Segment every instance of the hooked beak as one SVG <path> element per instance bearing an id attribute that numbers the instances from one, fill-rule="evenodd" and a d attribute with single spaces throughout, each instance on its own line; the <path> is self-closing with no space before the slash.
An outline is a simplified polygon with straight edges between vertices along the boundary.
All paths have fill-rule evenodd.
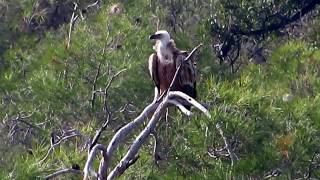
<path id="1" fill-rule="evenodd" d="M 161 35 L 162 34 L 152 34 L 154 35 L 150 35 L 149 38 L 150 39 L 160 39 Z"/>

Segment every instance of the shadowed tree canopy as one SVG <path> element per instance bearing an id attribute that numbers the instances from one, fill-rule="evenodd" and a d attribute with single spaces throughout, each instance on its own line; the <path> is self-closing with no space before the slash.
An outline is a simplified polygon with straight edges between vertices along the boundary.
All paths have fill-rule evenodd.
<path id="1" fill-rule="evenodd" d="M 302 18 L 307 15 L 310 18 L 319 15 L 319 9 L 317 8 L 320 3 L 320 0 L 269 0 L 247 1 L 243 0 L 225 1 L 221 0 L 214 3 L 210 20 L 210 25 L 211 33 L 216 43 L 214 45 L 217 55 L 221 62 L 223 61 L 227 61 L 235 72 L 234 66 L 239 56 L 239 52 L 243 46 L 249 39 L 254 40 L 256 44 L 267 39 L 272 34 L 280 35 L 280 32 L 292 23 Z M 259 52 L 258 47 L 250 52 L 250 56 L 255 55 L 252 53 Z"/>

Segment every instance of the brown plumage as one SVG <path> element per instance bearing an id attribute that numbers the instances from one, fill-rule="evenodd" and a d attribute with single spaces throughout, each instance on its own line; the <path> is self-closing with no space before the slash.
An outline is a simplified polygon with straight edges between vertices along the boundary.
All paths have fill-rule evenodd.
<path id="1" fill-rule="evenodd" d="M 177 69 L 181 63 L 188 55 L 187 51 L 182 51 L 177 48 L 173 40 L 171 40 L 169 34 L 165 31 L 157 31 L 154 35 L 150 36 L 150 39 L 157 39 L 157 43 L 154 47 L 155 53 L 151 54 L 149 58 L 149 68 L 150 74 L 158 90 L 158 96 L 162 95 L 164 91 L 168 89 L 170 85 L 175 73 Z M 178 81 L 173 85 L 173 90 L 181 91 L 185 93 L 194 98 L 196 98 L 196 75 L 195 66 L 193 61 L 188 61 L 187 63 L 183 63 L 181 67 L 180 73 L 178 77 Z"/>

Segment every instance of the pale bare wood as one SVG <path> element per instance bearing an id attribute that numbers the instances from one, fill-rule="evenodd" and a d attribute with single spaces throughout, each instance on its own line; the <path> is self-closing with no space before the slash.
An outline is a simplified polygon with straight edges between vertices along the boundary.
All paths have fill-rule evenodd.
<path id="1" fill-rule="evenodd" d="M 88 178 L 91 171 L 98 179 L 113 179 L 119 176 L 124 173 L 126 169 L 135 163 L 138 158 L 137 154 L 139 150 L 151 132 L 153 132 L 161 116 L 163 111 L 171 104 L 176 106 L 184 113 L 188 115 L 192 114 L 190 111 L 183 107 L 183 106 L 180 102 L 175 100 L 180 98 L 185 100 L 197 108 L 210 118 L 210 114 L 207 109 L 198 102 L 189 96 L 181 92 L 177 91 L 171 91 L 173 85 L 177 79 L 180 69 L 181 65 L 177 69 L 174 77 L 167 91 L 166 91 L 158 98 L 155 92 L 155 97 L 153 102 L 147 106 L 139 116 L 135 119 L 120 129 L 113 137 L 109 143 L 106 149 L 99 144 L 93 147 L 93 151 L 98 145 L 102 149 L 103 153 L 103 157 L 100 162 L 100 165 L 98 173 L 96 173 L 91 169 L 92 163 L 94 156 L 92 155 L 96 152 L 91 152 L 87 160 L 84 171 L 84 179 Z M 116 149 L 120 144 L 130 133 L 145 121 L 151 114 L 152 116 L 146 127 L 139 134 L 134 141 L 126 154 L 112 171 L 108 175 L 108 170 L 111 160 L 112 155 Z M 193 50 L 188 56 L 181 64 L 187 61 L 192 57 L 195 52 L 202 44 L 199 45 L 193 49 Z"/>

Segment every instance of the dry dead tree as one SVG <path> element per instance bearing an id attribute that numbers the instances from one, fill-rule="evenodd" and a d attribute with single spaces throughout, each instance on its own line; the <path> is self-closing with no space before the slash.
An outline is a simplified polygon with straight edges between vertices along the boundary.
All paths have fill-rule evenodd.
<path id="1" fill-rule="evenodd" d="M 180 71 L 181 64 L 177 69 L 174 77 L 168 90 L 161 95 L 158 99 L 155 97 L 154 101 L 146 107 L 138 117 L 120 129 L 113 137 L 106 148 L 101 144 L 97 144 L 93 147 L 89 153 L 89 155 L 83 171 L 84 175 L 84 179 L 88 179 L 89 175 L 93 175 L 99 179 L 113 179 L 120 176 L 129 167 L 136 162 L 138 158 L 137 154 L 139 150 L 147 138 L 156 126 L 160 118 L 162 113 L 169 105 L 173 105 L 178 107 L 182 112 L 188 116 L 192 114 L 189 110 L 185 108 L 179 100 L 179 99 L 183 99 L 203 112 L 206 116 L 211 117 L 207 109 L 198 102 L 189 96 L 181 92 L 177 91 L 172 91 L 172 85 L 177 81 L 177 77 Z M 126 154 L 112 171 L 108 175 L 108 170 L 111 160 L 112 154 L 123 140 L 135 129 L 144 122 L 144 120 L 151 116 L 152 115 L 151 119 L 147 125 L 140 133 L 136 138 L 130 147 L 130 148 Z M 100 162 L 100 166 L 97 174 L 91 167 L 92 167 L 93 160 L 96 155 L 98 150 L 102 152 L 103 157 Z M 180 64 L 187 62 L 201 45 L 195 47 L 185 60 Z"/>
<path id="2" fill-rule="evenodd" d="M 110 78 L 106 86 L 103 90 L 96 90 L 96 83 L 97 81 L 100 77 L 106 75 L 104 74 L 100 76 L 101 65 L 103 64 L 99 63 L 98 67 L 97 72 L 93 81 L 92 95 L 90 100 L 91 102 L 91 106 L 93 107 L 95 102 L 96 94 L 98 93 L 104 97 L 104 106 L 103 108 L 106 113 L 106 119 L 105 121 L 96 133 L 92 140 L 90 140 L 85 136 L 83 135 L 78 131 L 74 129 L 66 131 L 63 132 L 62 136 L 55 140 L 55 136 L 56 135 L 52 134 L 51 141 L 51 146 L 46 154 L 43 158 L 43 159 L 39 161 L 39 164 L 41 164 L 48 159 L 48 158 L 51 152 L 52 153 L 56 146 L 58 146 L 63 142 L 71 138 L 79 136 L 85 138 L 86 145 L 90 154 L 91 151 L 96 152 L 98 151 L 96 150 L 102 150 L 102 151 L 106 148 L 102 145 L 96 145 L 102 133 L 107 127 L 111 118 L 112 113 L 110 111 L 108 107 L 107 101 L 108 95 L 108 91 L 116 77 L 118 77 L 121 73 L 126 71 L 128 69 L 123 69 L 116 73 L 111 76 L 111 70 L 110 68 L 108 71 Z M 68 174 L 68 173 L 79 174 L 83 175 L 83 174 L 82 170 L 71 168 L 64 168 L 66 169 L 61 169 L 48 175 L 42 178 L 49 179 L 51 179 L 61 175 Z M 92 154 L 93 157 L 96 154 Z"/>

